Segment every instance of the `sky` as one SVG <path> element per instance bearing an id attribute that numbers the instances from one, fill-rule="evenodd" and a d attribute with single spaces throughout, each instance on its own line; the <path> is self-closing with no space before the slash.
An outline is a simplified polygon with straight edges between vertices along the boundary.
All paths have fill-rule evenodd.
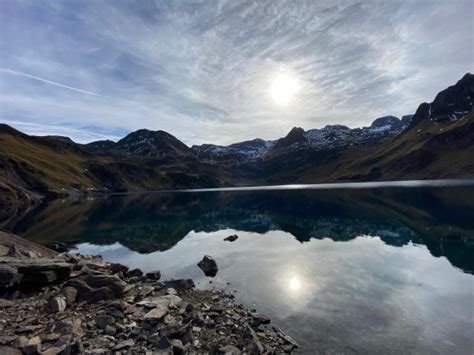
<path id="1" fill-rule="evenodd" d="M 29 134 L 44 135 L 65 135 L 80 143 L 101 139 L 118 139 L 137 129 L 165 130 L 189 145 L 205 143 L 228 144 L 254 138 L 273 139 L 285 136 L 292 127 L 319 128 L 329 124 L 342 124 L 352 127 L 366 126 L 379 116 L 412 114 L 421 102 L 431 102 L 438 92 L 453 84 L 474 67 L 474 0 L 403 1 L 265 0 L 254 1 L 234 0 L 177 1 L 67 0 L 0 0 L 0 121 Z"/>

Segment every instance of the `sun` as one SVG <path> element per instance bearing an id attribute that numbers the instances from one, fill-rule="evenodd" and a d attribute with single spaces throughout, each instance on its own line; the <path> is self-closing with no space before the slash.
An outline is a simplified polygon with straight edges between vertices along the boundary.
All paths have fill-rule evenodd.
<path id="1" fill-rule="evenodd" d="M 289 287 L 291 290 L 295 290 L 295 291 L 300 289 L 301 288 L 301 284 L 299 278 L 295 276 L 291 279 L 290 279 L 289 283 Z"/>
<path id="2" fill-rule="evenodd" d="M 281 72 L 276 74 L 272 81 L 272 83 L 269 91 L 272 98 L 277 104 L 284 106 L 288 105 L 291 100 L 295 95 L 299 89 L 299 85 L 298 81 L 294 76 L 289 73 L 285 72 Z"/>

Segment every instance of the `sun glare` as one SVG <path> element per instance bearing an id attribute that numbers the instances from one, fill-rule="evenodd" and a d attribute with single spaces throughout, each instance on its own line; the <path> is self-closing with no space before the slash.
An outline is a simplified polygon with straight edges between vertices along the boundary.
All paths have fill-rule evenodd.
<path id="1" fill-rule="evenodd" d="M 299 278 L 295 276 L 291 280 L 290 278 L 289 286 L 291 290 L 299 290 L 301 288 L 301 284 Z"/>
<path id="2" fill-rule="evenodd" d="M 290 74 L 285 72 L 277 74 L 273 80 L 270 89 L 270 94 L 274 101 L 278 104 L 283 106 L 288 104 L 297 92 L 299 88 L 298 80 Z"/>

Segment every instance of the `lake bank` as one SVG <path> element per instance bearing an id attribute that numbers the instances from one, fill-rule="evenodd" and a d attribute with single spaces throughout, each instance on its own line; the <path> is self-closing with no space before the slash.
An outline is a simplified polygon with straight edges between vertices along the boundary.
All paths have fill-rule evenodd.
<path id="1" fill-rule="evenodd" d="M 231 294 L 210 290 L 196 290 L 192 280 L 185 279 L 160 282 L 161 274 L 157 271 L 145 275 L 138 269 L 129 270 L 125 265 L 104 262 L 100 257 L 85 257 L 67 253 L 62 255 L 43 257 L 41 249 L 27 247 L 28 242 L 12 236 L 9 241 L 21 241 L 21 243 L 7 245 L 6 256 L 0 256 L 0 307 L 2 334 L 0 338 L 0 352 L 32 354 L 43 353 L 51 354 L 64 353 L 74 354 L 83 353 L 93 354 L 119 352 L 146 353 L 150 351 L 179 354 L 201 352 L 217 354 L 264 353 L 292 353 L 296 348 L 296 343 L 279 328 L 268 326 L 270 319 L 235 303 Z"/>

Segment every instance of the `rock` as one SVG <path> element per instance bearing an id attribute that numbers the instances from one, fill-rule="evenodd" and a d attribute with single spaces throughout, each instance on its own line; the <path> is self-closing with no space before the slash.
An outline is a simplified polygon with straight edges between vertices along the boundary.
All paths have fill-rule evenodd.
<path id="1" fill-rule="evenodd" d="M 157 270 L 156 271 L 148 272 L 146 275 L 147 278 L 150 279 L 155 280 L 159 280 L 161 277 L 161 272 Z"/>
<path id="2" fill-rule="evenodd" d="M 253 317 L 252 324 L 255 327 L 257 327 L 261 325 L 266 325 L 270 323 L 271 321 L 271 319 L 270 318 L 260 314 L 255 314 L 251 317 Z"/>
<path id="3" fill-rule="evenodd" d="M 254 330 L 247 324 L 247 326 L 246 324 L 247 330 L 250 335 L 250 337 L 248 337 L 252 340 L 250 342 L 247 346 L 251 353 L 259 353 L 259 354 L 263 353 L 264 349 Z"/>
<path id="4" fill-rule="evenodd" d="M 237 240 L 238 238 L 238 236 L 236 235 L 231 235 L 223 239 L 225 241 L 233 242 Z"/>
<path id="5" fill-rule="evenodd" d="M 209 255 L 205 255 L 202 260 L 198 263 L 198 265 L 203 271 L 206 276 L 214 277 L 217 274 L 218 270 L 217 264 L 215 260 L 210 256 Z"/>
<path id="6" fill-rule="evenodd" d="M 171 307 L 172 308 L 179 306 L 182 302 L 182 300 L 179 296 L 171 294 L 172 295 L 166 295 L 155 297 L 150 297 L 143 300 L 137 303 L 137 305 L 143 305 L 152 308 L 167 309 Z"/>
<path id="7" fill-rule="evenodd" d="M 65 286 L 77 288 L 77 299 L 80 301 L 85 301 L 89 303 L 94 303 L 103 300 L 111 300 L 120 298 L 124 295 L 124 291 L 127 284 L 115 275 L 97 274 L 87 274 L 80 278 L 69 280 Z"/>
<path id="8" fill-rule="evenodd" d="M 4 346 L 0 346 L 0 354 L 5 355 L 21 355 L 21 351 L 20 351 L 17 349 L 10 347 Z"/>
<path id="9" fill-rule="evenodd" d="M 104 329 L 109 325 L 113 324 L 115 321 L 113 317 L 109 315 L 99 315 L 95 317 L 95 322 L 99 328 Z"/>
<path id="10" fill-rule="evenodd" d="M 0 265 L 0 289 L 2 288 L 6 288 L 14 285 L 20 282 L 22 276 L 18 271 L 17 269 L 8 265 Z"/>
<path id="11" fill-rule="evenodd" d="M 167 349 L 172 347 L 172 344 L 168 338 L 169 337 L 164 336 L 159 339 L 159 340 L 155 345 L 157 349 Z"/>
<path id="12" fill-rule="evenodd" d="M 240 355 L 241 353 L 241 351 L 237 348 L 231 345 L 227 345 L 229 346 L 226 346 L 219 348 L 219 352 L 220 354 L 231 355 Z"/>
<path id="13" fill-rule="evenodd" d="M 21 335 L 23 336 L 20 336 L 15 340 L 13 345 L 15 348 L 22 349 L 26 346 L 28 345 L 28 343 L 29 339 L 25 336 Z"/>
<path id="14" fill-rule="evenodd" d="M 57 241 L 55 241 L 47 244 L 46 245 L 47 248 L 51 249 L 60 253 L 65 252 L 67 252 L 70 248 L 70 246 L 65 243 Z"/>
<path id="15" fill-rule="evenodd" d="M 110 336 L 114 336 L 115 335 L 117 330 L 116 329 L 116 328 L 110 325 L 107 325 L 105 328 L 105 333 Z"/>
<path id="16" fill-rule="evenodd" d="M 14 302 L 1 298 L 0 299 L 0 309 L 3 308 L 11 307 L 14 303 Z"/>
<path id="17" fill-rule="evenodd" d="M 6 256 L 16 258 L 24 256 L 24 254 L 23 254 L 17 249 L 16 245 L 12 245 L 9 249 L 6 255 Z"/>
<path id="18" fill-rule="evenodd" d="M 169 288 L 172 288 L 179 291 L 182 290 L 187 290 L 191 289 L 195 287 L 194 281 L 191 279 L 180 279 L 176 280 L 172 280 L 163 282 L 165 286 Z"/>
<path id="19" fill-rule="evenodd" d="M 29 340 L 27 345 L 23 348 L 23 354 L 28 355 L 33 355 L 40 354 L 41 350 L 41 340 L 39 336 L 35 336 Z"/>
<path id="20" fill-rule="evenodd" d="M 63 296 L 57 296 L 49 299 L 48 302 L 47 306 L 49 311 L 55 313 L 60 313 L 65 311 L 66 307 L 66 298 Z"/>
<path id="21" fill-rule="evenodd" d="M 127 276 L 130 277 L 139 277 L 143 276 L 143 273 L 140 269 L 136 268 L 137 269 L 133 269 L 127 272 Z"/>
<path id="22" fill-rule="evenodd" d="M 36 258 L 20 259 L 8 257 L 0 257 L 0 288 L 6 288 L 14 285 L 18 285 L 29 288 L 41 287 L 54 282 L 65 280 L 71 273 L 72 269 L 72 265 L 59 259 L 41 258 Z"/>
<path id="23" fill-rule="evenodd" d="M 119 351 L 126 348 L 132 347 L 135 345 L 135 341 L 131 339 L 124 341 L 120 343 L 115 346 L 114 346 L 112 350 L 117 351 Z"/>
<path id="24" fill-rule="evenodd" d="M 144 318 L 143 318 L 145 322 L 150 323 L 156 323 L 160 321 L 168 312 L 169 311 L 165 308 L 156 308 L 154 309 L 153 309 L 146 314 L 145 314 Z"/>
<path id="25" fill-rule="evenodd" d="M 127 266 L 117 263 L 111 263 L 109 266 L 110 270 L 114 273 L 117 273 L 122 272 L 124 275 L 127 274 L 127 273 L 129 269 Z"/>
<path id="26" fill-rule="evenodd" d="M 65 287 L 64 289 L 63 287 L 62 293 L 64 296 L 66 300 L 66 304 L 68 305 L 72 305 L 75 301 L 77 296 L 77 289 L 76 289 L 73 287 Z"/>
<path id="27" fill-rule="evenodd" d="M 184 355 L 186 352 L 186 350 L 181 340 L 177 339 L 173 339 L 172 341 L 173 351 L 174 355 Z"/>

